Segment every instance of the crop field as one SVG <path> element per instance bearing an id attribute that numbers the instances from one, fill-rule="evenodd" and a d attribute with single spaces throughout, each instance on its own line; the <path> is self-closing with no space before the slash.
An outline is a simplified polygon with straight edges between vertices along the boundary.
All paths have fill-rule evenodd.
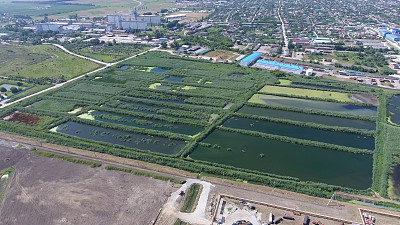
<path id="1" fill-rule="evenodd" d="M 24 15 L 38 17 L 38 16 L 51 15 L 66 13 L 97 8 L 96 6 L 89 4 L 63 4 L 58 2 L 54 2 L 49 1 L 43 2 L 37 1 L 33 2 L 23 1 L 25 2 L 2 0 L 0 3 L 0 13 L 7 12 L 16 15 Z"/>
<path id="2" fill-rule="evenodd" d="M 385 195 L 388 187 L 388 179 L 393 162 L 388 160 L 394 152 L 390 146 L 395 146 L 395 138 L 387 137 L 387 130 L 383 124 L 387 122 L 386 105 L 386 94 L 378 89 L 337 82 L 287 76 L 280 80 L 269 72 L 231 65 L 175 56 L 164 52 L 150 52 L 129 60 L 40 96 L 24 101 L 1 111 L 0 129 L 28 136 L 41 138 L 53 143 L 116 155 L 174 167 L 196 173 L 203 173 L 290 190 L 321 197 L 331 197 L 333 189 L 362 194 L 369 194 L 368 188 L 373 187 Z M 45 118 L 42 123 L 32 126 L 5 118 L 16 111 Z M 379 97 L 379 104 L 357 102 L 344 98 L 356 94 L 367 96 L 371 99 Z M 265 95 L 259 91 L 271 87 L 277 88 Z M 300 90 L 307 95 L 293 96 Z M 283 79 L 286 86 L 277 86 Z"/>
<path id="3" fill-rule="evenodd" d="M 56 79 L 64 77 L 65 79 L 69 79 L 95 69 L 100 66 L 90 61 L 72 56 L 66 53 L 54 46 L 49 45 L 27 46 L 1 45 L 0 50 L 0 76 L 11 77 L 34 78 L 49 78 Z"/>

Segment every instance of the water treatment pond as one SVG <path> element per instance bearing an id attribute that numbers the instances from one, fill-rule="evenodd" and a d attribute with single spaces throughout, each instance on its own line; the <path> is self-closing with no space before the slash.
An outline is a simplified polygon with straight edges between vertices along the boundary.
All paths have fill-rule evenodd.
<path id="1" fill-rule="evenodd" d="M 110 113 L 96 111 L 92 111 L 88 113 L 91 119 L 98 121 L 116 124 L 118 124 L 136 127 L 156 130 L 161 131 L 165 131 L 182 134 L 189 135 L 193 135 L 202 132 L 203 128 L 192 126 L 185 124 L 169 123 L 164 121 L 145 119 L 138 117 L 134 117 Z"/>
<path id="2" fill-rule="evenodd" d="M 390 113 L 390 121 L 395 124 L 400 125 L 400 95 L 398 95 L 391 98 L 387 107 L 387 108 Z"/>
<path id="3" fill-rule="evenodd" d="M 263 95 L 257 94 L 251 98 L 255 98 L 259 101 L 264 104 L 279 106 L 290 107 L 295 107 L 305 109 L 319 110 L 332 112 L 352 114 L 362 116 L 377 116 L 377 107 L 367 107 L 354 105 L 337 103 L 318 101 L 285 97 L 269 95 Z"/>
<path id="4" fill-rule="evenodd" d="M 313 181 L 359 189 L 366 189 L 371 186 L 372 178 L 372 155 L 353 154 L 348 152 L 336 151 L 314 147 L 293 144 L 240 134 L 216 130 L 202 142 L 219 145 L 220 149 L 200 146 L 189 156 L 194 159 L 200 160 L 253 170 L 280 175 L 296 177 L 304 181 Z"/>
<path id="5" fill-rule="evenodd" d="M 149 71 L 151 72 L 164 73 L 168 71 L 169 70 L 158 68 L 153 68 Z"/>
<path id="6" fill-rule="evenodd" d="M 57 127 L 56 132 L 76 137 L 105 143 L 121 145 L 129 148 L 133 148 L 141 150 L 148 150 L 152 152 L 155 152 L 167 154 L 175 154 L 185 145 L 184 141 L 175 140 L 171 140 L 167 138 L 138 134 L 130 132 L 121 131 L 110 129 L 103 128 L 69 121 Z"/>
<path id="7" fill-rule="evenodd" d="M 236 117 L 230 117 L 223 125 L 223 126 L 232 128 L 243 129 L 261 132 L 271 134 L 290 137 L 301 139 L 316 141 L 338 145 L 363 149 L 374 150 L 375 144 L 373 137 L 364 136 L 351 133 L 337 132 L 297 126 L 279 123 L 244 118 Z"/>
<path id="8" fill-rule="evenodd" d="M 248 106 L 245 105 L 237 112 L 242 113 L 267 117 L 278 118 L 292 120 L 304 122 L 308 122 L 327 125 L 330 126 L 350 127 L 352 128 L 361 129 L 376 130 L 376 123 L 368 121 L 357 120 L 342 118 L 326 116 L 302 113 L 287 111 L 255 107 Z"/>
<path id="9" fill-rule="evenodd" d="M 10 91 L 12 87 L 14 87 L 18 89 L 19 87 L 20 86 L 9 84 L 1 84 L 0 87 L 4 87 L 4 88 L 8 90 L 6 91 Z"/>
<path id="10" fill-rule="evenodd" d="M 183 78 L 182 77 L 178 77 L 173 76 L 166 78 L 165 77 L 164 81 L 171 82 L 182 82 Z"/>

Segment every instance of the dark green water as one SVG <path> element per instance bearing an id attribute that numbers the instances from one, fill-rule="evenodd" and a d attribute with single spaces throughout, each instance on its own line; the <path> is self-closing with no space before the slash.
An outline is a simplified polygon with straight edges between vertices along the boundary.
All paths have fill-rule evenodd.
<path id="1" fill-rule="evenodd" d="M 173 154 L 178 152 L 185 145 L 185 141 L 171 140 L 167 138 L 150 136 L 151 135 L 145 135 L 109 129 L 78 123 L 69 121 L 57 127 L 57 132 L 59 133 L 95 141 L 104 142 L 112 144 L 116 144 L 124 146 L 129 148 L 133 148 L 143 150 L 148 150 L 152 152 L 157 152 L 167 154 Z"/>
<path id="2" fill-rule="evenodd" d="M 280 110 L 271 109 L 254 107 L 248 106 L 244 106 L 237 112 L 242 113 L 256 115 L 268 117 L 285 119 L 299 121 L 304 122 L 308 122 L 327 125 L 330 126 L 351 127 L 352 128 L 362 129 L 375 130 L 377 125 L 373 122 L 359 120 L 355 120 L 343 118 L 325 116 L 286 111 Z"/>
<path id="3" fill-rule="evenodd" d="M 171 82 L 182 82 L 183 78 L 182 77 L 178 77 L 173 76 L 166 78 L 165 77 L 164 81 Z"/>
<path id="4" fill-rule="evenodd" d="M 391 113 L 390 117 L 390 121 L 398 125 L 400 125 L 400 95 L 398 95 L 391 98 L 387 107 L 388 111 Z"/>
<path id="5" fill-rule="evenodd" d="M 244 118 L 236 117 L 230 117 L 223 125 L 223 126 L 232 128 L 243 129 L 261 132 L 271 134 L 290 137 L 301 139 L 316 141 L 333 144 L 363 149 L 374 150 L 375 145 L 373 137 L 369 137 L 350 133 L 339 132 L 322 130 L 279 123 Z"/>
<path id="6" fill-rule="evenodd" d="M 364 155 L 299 145 L 282 142 L 240 134 L 216 130 L 204 140 L 205 143 L 216 144 L 222 147 L 219 149 L 204 147 L 197 147 L 190 157 L 194 159 L 234 166 L 240 168 L 248 169 L 280 175 L 296 177 L 304 181 L 313 181 L 359 189 L 366 189 L 370 187 L 372 182 L 372 164 L 373 160 L 371 155 Z M 264 158 L 259 155 L 264 153 Z M 228 152 L 227 148 L 233 149 Z"/>
<path id="7" fill-rule="evenodd" d="M 101 112 L 97 111 L 94 111 L 89 114 L 95 116 L 95 120 L 109 123 L 118 124 L 149 129 L 161 131 L 165 131 L 182 134 L 191 135 L 197 134 L 203 130 L 203 128 L 192 126 L 185 124 L 178 124 L 170 123 L 162 121 L 145 119 L 137 117 L 126 116 L 112 113 Z M 97 117 L 101 115 L 106 115 L 116 117 L 118 117 L 120 121 L 112 120 L 105 118 Z"/>
<path id="8" fill-rule="evenodd" d="M 350 114 L 364 116 L 377 116 L 377 107 L 368 107 L 346 104 L 336 103 L 310 100 L 284 97 L 269 95 L 259 95 L 259 99 L 268 105 L 282 106 L 291 107 L 295 107 L 305 109 L 319 110 L 326 111 L 341 113 L 345 113 Z"/>

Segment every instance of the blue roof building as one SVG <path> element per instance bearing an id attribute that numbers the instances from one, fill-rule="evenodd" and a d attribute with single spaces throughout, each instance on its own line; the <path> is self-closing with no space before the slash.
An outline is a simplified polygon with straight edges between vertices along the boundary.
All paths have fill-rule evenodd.
<path id="1" fill-rule="evenodd" d="M 392 30 L 392 34 L 400 34 L 400 29 L 397 29 L 393 28 Z"/>
<path id="2" fill-rule="evenodd" d="M 254 53 L 253 53 L 242 60 L 241 59 L 240 65 L 243 66 L 249 66 L 256 62 L 261 56 L 261 53 L 256 52 Z"/>
<path id="3" fill-rule="evenodd" d="M 304 67 L 300 66 L 289 64 L 278 62 L 267 60 L 258 60 L 255 66 L 259 68 L 271 70 L 278 70 L 290 73 L 301 74 L 302 70 L 303 72 L 303 68 Z"/>
<path id="4" fill-rule="evenodd" d="M 392 41 L 400 41 L 400 36 L 392 34 L 388 34 L 387 33 L 386 38 Z"/>
<path id="5" fill-rule="evenodd" d="M 381 35 L 384 37 L 389 34 L 392 34 L 388 31 L 386 30 L 382 30 L 384 31 L 381 31 Z"/>

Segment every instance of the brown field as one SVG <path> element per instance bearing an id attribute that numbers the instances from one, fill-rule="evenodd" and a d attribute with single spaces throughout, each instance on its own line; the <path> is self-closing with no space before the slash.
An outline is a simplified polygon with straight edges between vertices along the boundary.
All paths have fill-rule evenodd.
<path id="1" fill-rule="evenodd" d="M 205 54 L 205 56 L 211 57 L 215 60 L 217 59 L 221 59 L 226 60 L 233 61 L 241 54 L 239 54 L 235 52 L 224 50 L 214 50 L 216 51 L 211 51 Z"/>
<path id="2" fill-rule="evenodd" d="M 25 124 L 31 126 L 37 125 L 41 120 L 40 116 L 33 114 L 18 112 L 14 112 L 3 116 L 2 120 L 3 119 L 4 121 L 15 122 L 20 122 Z"/>
<path id="3" fill-rule="evenodd" d="M 0 140 L 0 170 L 13 166 L 14 172 L 4 196 L 3 202 L 0 206 L 0 225 L 25 224 L 91 224 L 95 225 L 108 224 L 150 224 L 157 216 L 158 212 L 171 192 L 175 191 L 178 186 L 171 183 L 116 171 L 108 171 L 103 168 L 91 168 L 87 166 L 39 156 L 33 154 L 26 148 L 17 148 L 18 143 Z"/>

